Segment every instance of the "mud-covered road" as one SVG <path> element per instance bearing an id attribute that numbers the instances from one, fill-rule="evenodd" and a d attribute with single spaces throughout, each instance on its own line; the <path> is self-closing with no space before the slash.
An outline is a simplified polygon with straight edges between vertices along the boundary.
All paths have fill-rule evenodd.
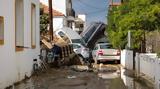
<path id="1" fill-rule="evenodd" d="M 14 86 L 14 89 L 152 89 L 154 88 L 150 87 L 134 78 L 133 74 L 131 72 L 127 72 L 119 65 L 100 65 L 102 64 L 93 66 L 94 68 L 90 70 L 88 70 L 86 66 L 80 66 L 64 67 L 56 69 L 54 68 L 49 69 L 46 73 L 42 73 L 31 77 L 31 78 L 26 80 L 21 83 Z"/>

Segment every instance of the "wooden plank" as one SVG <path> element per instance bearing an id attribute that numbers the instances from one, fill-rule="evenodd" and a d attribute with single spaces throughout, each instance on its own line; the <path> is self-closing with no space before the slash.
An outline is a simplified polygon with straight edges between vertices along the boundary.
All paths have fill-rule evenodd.
<path id="1" fill-rule="evenodd" d="M 43 41 L 41 42 L 45 44 L 44 45 L 50 49 L 53 47 L 51 43 L 48 42 L 44 39 L 40 40 Z"/>

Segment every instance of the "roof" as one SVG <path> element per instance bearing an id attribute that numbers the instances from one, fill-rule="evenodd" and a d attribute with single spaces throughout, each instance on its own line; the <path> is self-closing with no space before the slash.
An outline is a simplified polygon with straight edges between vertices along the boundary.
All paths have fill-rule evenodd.
<path id="1" fill-rule="evenodd" d="M 64 16 L 64 14 L 54 9 L 52 9 L 52 12 L 53 16 Z M 43 9 L 44 13 L 49 13 L 49 7 L 48 6 L 41 3 L 41 5 Z"/>
<path id="2" fill-rule="evenodd" d="M 110 4 L 108 5 L 113 6 L 120 6 L 121 4 L 121 2 L 110 2 Z"/>

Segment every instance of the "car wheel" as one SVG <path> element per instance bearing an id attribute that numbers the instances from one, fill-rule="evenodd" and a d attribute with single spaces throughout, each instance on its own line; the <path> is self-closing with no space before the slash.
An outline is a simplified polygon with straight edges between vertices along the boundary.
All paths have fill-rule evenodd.
<path id="1" fill-rule="evenodd" d="M 120 64 L 120 60 L 117 60 L 117 64 Z"/>
<path id="2" fill-rule="evenodd" d="M 97 64 L 100 64 L 100 60 L 97 60 Z"/>

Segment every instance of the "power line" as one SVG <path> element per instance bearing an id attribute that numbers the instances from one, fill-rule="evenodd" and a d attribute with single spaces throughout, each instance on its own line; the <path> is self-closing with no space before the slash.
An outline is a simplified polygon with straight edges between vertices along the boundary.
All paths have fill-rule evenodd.
<path id="1" fill-rule="evenodd" d="M 106 16 L 102 16 L 103 13 L 101 12 L 99 13 L 97 14 L 99 15 L 95 14 L 89 15 L 88 18 L 94 18 L 92 17 L 101 18 L 106 18 Z"/>
<path id="2" fill-rule="evenodd" d="M 108 10 L 104 9 L 103 10 L 99 10 L 91 12 L 86 13 L 86 15 L 94 14 L 98 14 L 98 12 L 104 12 Z"/>
<path id="3" fill-rule="evenodd" d="M 73 3 L 74 7 L 77 7 L 79 9 L 80 9 L 80 11 L 88 12 L 87 11 L 87 10 L 83 8 L 80 8 L 78 7 L 77 6 L 83 7 L 82 4 L 78 3 L 75 3 L 80 5 L 74 5 Z"/>
<path id="4" fill-rule="evenodd" d="M 85 1 L 78 0 L 79 2 L 88 7 L 96 9 L 102 9 L 104 8 L 99 8 L 89 4 L 84 2 Z"/>
<path id="5" fill-rule="evenodd" d="M 98 12 L 103 12 L 104 10 L 104 12 L 108 10 L 104 9 L 98 10 L 87 12 L 89 11 L 85 11 L 85 9 L 83 8 L 79 8 L 80 10 L 86 12 L 84 14 L 89 15 L 94 14 L 98 14 Z M 79 4 L 80 6 L 82 5 L 80 4 Z"/>

